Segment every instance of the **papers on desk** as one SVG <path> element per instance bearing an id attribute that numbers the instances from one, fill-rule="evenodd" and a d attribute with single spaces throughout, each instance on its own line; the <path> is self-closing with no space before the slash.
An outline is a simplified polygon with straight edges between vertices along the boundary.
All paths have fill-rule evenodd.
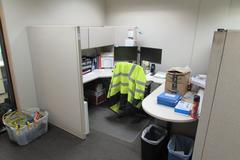
<path id="1" fill-rule="evenodd" d="M 191 79 L 191 83 L 202 88 L 205 88 L 206 85 L 207 75 L 196 75 L 198 76 L 193 76 Z"/>
<path id="2" fill-rule="evenodd" d="M 156 72 L 154 76 L 153 74 L 153 77 L 158 78 L 165 79 L 166 77 L 166 72 L 157 72 L 157 74 Z"/>

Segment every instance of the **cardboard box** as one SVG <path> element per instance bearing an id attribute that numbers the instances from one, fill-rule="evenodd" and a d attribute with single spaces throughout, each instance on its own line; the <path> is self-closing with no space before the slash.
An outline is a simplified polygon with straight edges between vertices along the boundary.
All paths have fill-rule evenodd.
<path id="1" fill-rule="evenodd" d="M 174 93 L 178 93 L 183 96 L 187 91 L 189 81 L 190 77 L 191 70 L 190 68 L 174 67 L 170 69 L 169 69 L 166 75 L 165 90 L 165 92 Z"/>

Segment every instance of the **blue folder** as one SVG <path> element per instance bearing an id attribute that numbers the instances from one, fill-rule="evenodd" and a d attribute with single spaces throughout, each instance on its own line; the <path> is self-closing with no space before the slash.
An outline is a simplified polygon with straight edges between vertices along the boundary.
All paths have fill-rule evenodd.
<path id="1" fill-rule="evenodd" d="M 165 105 L 171 107 L 175 107 L 182 98 L 182 96 L 178 94 L 173 94 L 164 92 L 162 93 L 158 96 L 157 97 L 157 103 L 160 104 Z"/>

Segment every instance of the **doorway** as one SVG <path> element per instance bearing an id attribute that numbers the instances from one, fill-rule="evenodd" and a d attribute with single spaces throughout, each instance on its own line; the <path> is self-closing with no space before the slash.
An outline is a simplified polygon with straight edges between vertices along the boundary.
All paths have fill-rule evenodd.
<path id="1" fill-rule="evenodd" d="M 0 117 L 4 114 L 11 109 L 11 110 L 15 110 L 16 108 L 16 103 L 14 93 L 10 71 L 8 58 L 7 54 L 6 45 L 4 38 L 2 23 L 1 19 L 0 21 Z M 0 132 L 2 131 L 3 127 L 3 125 L 0 118 Z"/>

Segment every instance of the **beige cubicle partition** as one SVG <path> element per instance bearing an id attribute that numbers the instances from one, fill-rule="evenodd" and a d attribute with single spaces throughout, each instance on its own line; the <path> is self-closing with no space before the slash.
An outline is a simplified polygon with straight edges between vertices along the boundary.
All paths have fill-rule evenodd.
<path id="1" fill-rule="evenodd" d="M 203 106 L 200 121 L 198 128 L 194 151 L 193 160 L 234 160 L 239 159 L 239 150 L 240 142 L 239 138 L 240 132 L 240 121 L 239 117 L 240 109 L 239 105 L 240 103 L 239 93 L 240 87 L 239 83 L 240 81 L 239 69 L 240 65 L 239 61 L 240 59 L 240 31 L 233 31 L 222 31 L 216 32 L 214 38 L 213 43 L 210 64 L 209 62 L 208 80 L 204 98 Z"/>
<path id="2" fill-rule="evenodd" d="M 79 62 L 81 56 L 78 41 L 77 26 L 37 26 L 28 28 L 29 42 L 32 60 L 35 84 L 39 107 L 49 111 L 49 121 L 55 125 L 81 138 L 85 138 L 82 115 L 84 106 L 83 105 L 83 99 L 81 79 L 80 68 L 81 66 Z"/>
<path id="3" fill-rule="evenodd" d="M 59 127 L 81 138 L 85 138 L 89 131 L 88 125 L 87 104 L 84 105 L 83 88 L 83 81 L 81 71 L 82 49 L 89 49 L 95 47 L 102 47 L 116 44 L 115 41 L 116 33 L 118 32 L 115 28 L 110 26 L 106 27 L 91 27 L 69 26 L 48 26 L 36 26 L 28 27 L 28 36 L 33 68 L 35 85 L 37 94 L 38 105 L 49 112 L 49 118 L 50 122 Z M 124 27 L 125 35 L 127 35 L 128 31 L 127 27 Z"/>

